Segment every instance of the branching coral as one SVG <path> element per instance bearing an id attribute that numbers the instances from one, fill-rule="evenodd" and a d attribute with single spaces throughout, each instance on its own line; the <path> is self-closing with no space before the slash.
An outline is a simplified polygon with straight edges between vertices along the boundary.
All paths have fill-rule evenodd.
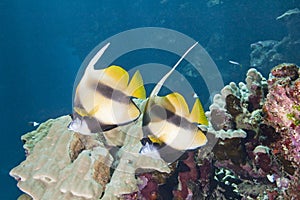
<path id="1" fill-rule="evenodd" d="M 233 82 L 223 88 L 221 92 L 221 95 L 217 94 L 214 98 L 214 102 L 210 107 L 210 111 L 206 113 L 211 124 L 209 128 L 209 132 L 213 133 L 216 137 L 224 139 L 237 137 L 240 138 L 245 138 L 247 135 L 245 130 L 252 130 L 258 133 L 258 127 L 260 123 L 261 117 L 261 109 L 264 102 L 264 97 L 267 91 L 267 86 L 266 81 L 259 72 L 254 69 L 250 69 L 247 74 L 246 84 L 240 82 L 238 86 Z"/>

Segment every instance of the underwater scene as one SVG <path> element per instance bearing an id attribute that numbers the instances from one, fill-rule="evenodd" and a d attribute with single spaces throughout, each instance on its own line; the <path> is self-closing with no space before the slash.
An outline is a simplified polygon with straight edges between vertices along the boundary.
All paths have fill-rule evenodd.
<path id="1" fill-rule="evenodd" d="M 229 199 L 246 200 L 300 200 L 300 0 L 143 0 L 37 1 L 5 0 L 0 2 L 0 66 L 1 114 L 0 199 L 7 200 L 201 200 Z"/>

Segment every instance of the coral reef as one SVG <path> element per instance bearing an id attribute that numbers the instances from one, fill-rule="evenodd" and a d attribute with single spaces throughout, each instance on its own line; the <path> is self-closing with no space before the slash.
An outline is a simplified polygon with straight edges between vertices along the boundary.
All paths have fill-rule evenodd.
<path id="1" fill-rule="evenodd" d="M 27 158 L 18 166 L 11 170 L 10 175 L 14 177 L 18 180 L 18 187 L 23 191 L 28 194 L 34 199 L 90 199 L 101 196 L 110 177 L 109 170 L 111 159 L 108 151 L 98 141 L 93 138 L 86 138 L 85 142 L 82 140 L 80 135 L 71 132 L 66 129 L 66 125 L 71 121 L 70 117 L 66 116 L 54 120 L 50 120 L 40 125 L 37 131 L 26 134 L 22 138 L 25 142 L 24 148 L 27 152 Z M 101 174 L 98 173 L 101 169 Z"/>
<path id="2" fill-rule="evenodd" d="M 282 197 L 296 198 L 295 188 L 299 186 L 299 173 L 295 170 L 299 164 L 300 145 L 299 140 L 300 129 L 299 116 L 300 83 L 299 78 L 299 67 L 293 64 L 282 64 L 275 67 L 271 72 L 270 78 L 266 81 L 256 69 L 250 69 L 247 74 L 246 83 L 239 83 L 237 87 L 236 83 L 231 83 L 223 88 L 220 95 L 214 96 L 214 102 L 210 107 L 210 111 L 206 113 L 210 122 L 208 129 L 208 133 L 212 134 L 219 138 L 212 150 L 214 155 L 211 161 L 212 165 L 218 169 L 225 169 L 230 170 L 235 178 L 241 181 L 236 187 L 239 194 L 242 198 L 267 198 L 274 199 L 278 197 Z M 211 192 L 210 196 L 215 195 Z M 213 183 L 210 183 L 210 189 Z M 212 170 L 216 171 L 212 166 Z"/>
<path id="3" fill-rule="evenodd" d="M 169 168 L 163 160 L 153 158 L 145 156 L 141 156 L 137 153 L 141 147 L 140 141 L 137 138 L 134 131 L 130 131 L 134 135 L 127 135 L 125 139 L 124 144 L 118 151 L 119 160 L 114 160 L 108 149 L 97 136 L 84 136 L 67 130 L 67 126 L 71 120 L 69 116 L 65 116 L 42 123 L 37 130 L 22 136 L 22 140 L 25 142 L 24 147 L 27 153 L 27 158 L 18 166 L 11 170 L 10 175 L 14 177 L 18 182 L 18 187 L 24 192 L 29 195 L 34 199 L 116 199 L 124 194 L 138 191 L 137 180 L 135 176 L 137 169 L 149 169 L 158 170 L 162 172 L 170 172 Z M 116 161 L 118 162 L 113 174 L 110 173 L 112 165 Z"/>
<path id="4" fill-rule="evenodd" d="M 114 131 L 92 136 L 84 136 L 65 129 L 71 120 L 67 115 L 41 124 L 35 131 L 22 136 L 27 159 L 9 173 L 18 181 L 18 187 L 27 194 L 20 197 L 20 199 L 56 199 L 118 199 L 135 200 L 178 199 L 299 199 L 300 187 L 300 176 L 298 168 L 300 164 L 300 70 L 297 65 L 284 63 L 273 68 L 267 81 L 256 69 L 249 69 L 244 83 L 236 84 L 232 82 L 221 90 L 220 94 L 216 94 L 210 109 L 206 114 L 209 120 L 209 127 L 201 127 L 208 137 L 208 143 L 199 149 L 186 151 L 175 163 L 167 164 L 164 160 L 140 154 L 141 144 L 140 140 L 142 132 L 140 120 Z M 142 100 L 136 100 L 139 106 L 144 106 Z"/>
<path id="5" fill-rule="evenodd" d="M 257 132 L 258 128 L 261 118 L 261 109 L 267 89 L 267 83 L 265 79 L 261 74 L 254 69 L 250 69 L 247 74 L 246 84 L 240 82 L 238 86 L 233 82 L 226 86 L 221 90 L 221 95 L 219 94 L 215 95 L 213 104 L 209 107 L 210 111 L 206 113 L 211 125 L 208 130 L 208 132 L 213 134 L 218 138 L 226 139 L 227 138 L 244 138 L 248 136 L 245 130 L 251 130 Z"/>
<path id="6" fill-rule="evenodd" d="M 267 96 L 266 102 L 263 108 L 266 115 L 265 119 L 266 123 L 274 127 L 276 131 L 280 133 L 281 140 L 274 144 L 274 148 L 278 150 L 284 158 L 292 162 L 293 166 L 297 168 L 300 164 L 300 69 L 296 65 L 292 64 L 281 64 L 272 69 L 271 74 L 272 75 L 268 81 L 269 87 L 269 92 Z"/>
<path id="7" fill-rule="evenodd" d="M 299 64 L 300 57 L 299 53 L 300 47 L 300 12 L 298 8 L 294 8 L 296 9 L 289 10 L 280 16 L 275 19 L 285 24 L 288 34 L 288 35 L 284 37 L 281 41 L 269 40 L 265 41 L 261 41 L 251 44 L 252 51 L 250 55 L 251 59 L 250 58 L 250 63 L 251 67 L 255 67 L 261 70 L 270 70 L 274 66 L 287 61 Z"/>

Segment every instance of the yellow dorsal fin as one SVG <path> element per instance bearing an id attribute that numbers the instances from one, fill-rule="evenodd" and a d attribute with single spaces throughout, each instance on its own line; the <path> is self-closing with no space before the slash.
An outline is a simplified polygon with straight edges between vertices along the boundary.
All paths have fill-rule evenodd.
<path id="1" fill-rule="evenodd" d="M 108 85 L 113 84 L 117 87 L 116 88 L 122 87 L 126 87 L 128 85 L 129 77 L 129 76 L 126 70 L 119 66 L 112 65 L 104 70 L 104 74 L 103 76 L 107 75 L 107 76 L 111 78 L 113 82 L 107 83 Z M 106 81 L 110 81 L 105 79 L 107 78 L 106 77 L 102 77 L 101 79 Z M 115 88 L 114 86 L 113 88 Z"/>
<path id="2" fill-rule="evenodd" d="M 191 112 L 189 118 L 191 121 L 191 122 L 195 122 L 199 124 L 208 125 L 208 121 L 205 115 L 204 110 L 198 97 L 195 102 Z"/>
<path id="3" fill-rule="evenodd" d="M 139 71 L 136 71 L 131 80 L 128 86 L 127 90 L 129 95 L 140 99 L 146 99 L 146 92 L 143 84 L 143 80 L 141 75 Z"/>
<path id="4" fill-rule="evenodd" d="M 181 116 L 188 116 L 189 114 L 189 109 L 187 104 L 184 98 L 181 94 L 174 92 L 176 93 L 172 93 L 166 96 L 166 97 L 175 108 L 176 115 L 177 114 L 181 114 Z"/>
<path id="5" fill-rule="evenodd" d="M 191 150 L 197 148 L 206 144 L 207 143 L 207 139 L 203 132 L 202 131 L 198 129 L 193 140 L 191 145 L 190 145 L 188 149 Z"/>

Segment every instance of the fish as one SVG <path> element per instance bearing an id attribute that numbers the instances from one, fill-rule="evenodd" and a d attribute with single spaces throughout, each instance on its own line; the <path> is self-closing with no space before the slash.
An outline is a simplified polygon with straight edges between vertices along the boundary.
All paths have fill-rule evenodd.
<path id="1" fill-rule="evenodd" d="M 235 65 L 242 67 L 242 64 L 239 63 L 235 61 L 229 60 L 229 63 Z"/>
<path id="2" fill-rule="evenodd" d="M 199 148 L 207 143 L 207 139 L 205 135 L 197 125 L 200 124 L 209 125 L 199 98 L 196 98 L 194 105 L 191 111 L 190 111 L 184 98 L 181 94 L 174 92 L 162 97 L 158 96 L 160 90 L 164 83 L 184 58 L 198 43 L 197 42 L 189 48 L 166 75 L 157 83 L 147 100 L 144 111 L 142 124 L 143 128 L 144 137 L 148 137 L 153 143 L 165 144 L 178 151 L 184 151 Z M 153 148 L 148 148 L 146 149 L 150 150 Z"/>
<path id="3" fill-rule="evenodd" d="M 28 125 L 35 127 L 41 124 L 39 123 L 34 121 L 30 121 L 29 123 L 28 121 Z"/>
<path id="4" fill-rule="evenodd" d="M 76 88 L 75 93 L 73 111 L 74 109 L 73 117 L 73 121 L 69 124 L 68 129 L 86 135 L 91 135 L 96 133 L 108 131 L 120 126 L 126 125 L 135 121 L 140 117 L 141 112 L 135 103 L 133 102 L 133 98 L 147 99 L 142 77 L 139 71 L 136 71 L 129 82 L 129 73 L 120 66 L 113 65 L 100 70 L 95 70 L 94 66 L 104 53 L 110 44 L 108 43 L 98 51 L 90 61 L 84 73 L 84 74 Z"/>

